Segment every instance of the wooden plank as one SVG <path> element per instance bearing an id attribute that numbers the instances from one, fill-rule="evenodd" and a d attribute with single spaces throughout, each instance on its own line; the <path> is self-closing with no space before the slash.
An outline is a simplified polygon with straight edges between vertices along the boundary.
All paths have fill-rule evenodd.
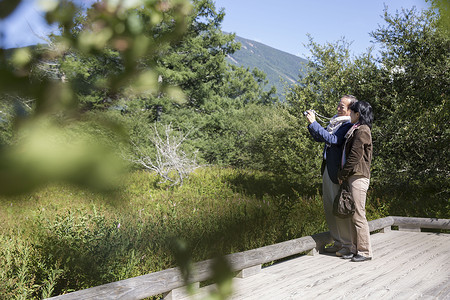
<path id="1" fill-rule="evenodd" d="M 450 260 L 448 259 L 449 235 L 441 235 L 430 233 L 412 233 L 395 231 L 391 233 L 372 235 L 375 260 L 363 263 L 354 263 L 329 255 L 319 255 L 315 257 L 303 256 L 262 269 L 260 274 L 244 279 L 234 279 L 234 293 L 231 299 L 253 299 L 257 300 L 266 299 L 367 299 L 445 299 L 450 297 L 448 292 L 450 280 L 449 276 Z M 197 297 L 192 299 L 202 299 L 207 296 L 204 292 L 201 297 Z M 434 287 L 429 287 L 432 282 Z"/>
<path id="2" fill-rule="evenodd" d="M 398 225 L 398 230 L 401 231 L 420 232 L 421 232 L 421 230 L 420 225 Z"/>
<path id="3" fill-rule="evenodd" d="M 188 290 L 186 286 L 183 286 L 183 287 L 175 289 L 164 295 L 164 300 L 176 300 L 180 299 L 187 298 L 190 296 Z M 192 284 L 192 289 L 197 290 L 198 290 L 200 286 L 199 282 Z"/>
<path id="4" fill-rule="evenodd" d="M 282 263 L 278 265 L 269 267 L 263 270 L 264 274 L 264 281 L 258 281 L 257 278 L 251 278 L 253 282 L 245 282 L 245 286 L 235 286 L 240 292 L 232 299 L 241 299 L 246 298 L 246 295 L 250 295 L 255 298 L 269 299 L 270 295 L 274 297 L 273 299 L 280 299 L 276 295 L 280 296 L 286 293 L 289 293 L 291 288 L 295 288 L 297 283 L 300 282 L 304 284 L 314 279 L 320 280 L 328 270 L 338 269 L 344 272 L 342 267 L 336 267 L 336 263 L 340 262 L 342 265 L 348 263 L 345 261 L 335 257 L 320 255 L 323 258 L 315 257 L 302 257 L 295 259 L 296 263 L 292 265 L 291 261 Z M 306 261 L 312 262 L 307 268 L 305 262 Z M 254 277 L 260 277 L 263 275 L 258 275 Z"/>
<path id="5" fill-rule="evenodd" d="M 408 267 L 398 274 L 396 279 L 390 282 L 391 287 L 398 290 L 413 289 L 419 294 L 423 295 L 436 296 L 441 292 L 437 289 L 433 292 L 429 290 L 430 281 L 433 281 L 434 285 L 443 287 L 450 284 L 450 238 L 441 238 L 444 237 L 433 234 L 427 234 L 427 238 L 428 242 L 427 246 L 423 247 L 412 256 L 410 258 Z M 418 235 L 415 237 L 422 239 L 422 237 Z"/>
<path id="6" fill-rule="evenodd" d="M 348 278 L 355 286 L 347 293 L 343 295 L 346 298 L 377 298 L 371 296 L 370 293 L 382 288 L 390 289 L 393 290 L 391 286 L 399 277 L 405 277 L 406 280 L 410 280 L 409 279 L 404 270 L 408 270 L 414 262 L 409 255 L 413 253 L 413 257 L 424 253 L 423 249 L 426 245 L 430 245 L 430 241 L 424 241 L 421 236 L 422 243 L 420 244 L 417 239 L 411 238 L 411 242 L 405 246 L 402 251 L 400 250 L 400 256 L 395 253 L 396 249 L 402 249 L 397 247 L 396 243 L 392 243 L 391 247 L 392 253 L 379 259 L 377 254 L 376 260 L 366 263 L 365 263 L 349 274 L 353 274 L 354 279 Z M 344 283 L 339 281 L 333 290 L 337 290 Z M 381 267 L 377 266 L 381 263 Z M 327 286 L 327 290 L 331 289 Z M 422 272 L 424 271 L 422 267 Z"/>
<path id="7" fill-rule="evenodd" d="M 397 226 L 411 226 L 423 228 L 436 229 L 443 229 L 450 230 L 450 219 L 427 218 L 421 218 L 405 217 L 393 216 L 394 224 L 392 225 Z"/>
<path id="8" fill-rule="evenodd" d="M 395 269 L 408 263 L 407 255 L 417 249 L 425 249 L 425 252 L 429 252 L 428 246 L 435 244 L 436 240 L 430 240 L 422 235 L 413 235 L 394 232 L 385 240 L 386 235 L 373 235 L 374 249 L 377 258 L 373 261 L 360 264 L 347 262 L 331 256 L 322 255 L 319 262 L 312 257 L 302 257 L 263 269 L 263 272 L 271 272 L 264 275 L 265 280 L 259 280 L 255 277 L 245 281 L 235 282 L 236 288 L 241 289 L 233 295 L 233 299 L 281 299 L 304 298 L 335 298 L 339 295 L 346 296 L 350 295 L 374 298 L 378 298 L 377 295 L 387 295 L 387 299 L 392 299 L 400 295 L 409 296 L 413 299 L 418 297 L 425 298 L 429 296 L 424 292 L 419 292 L 409 287 L 403 287 L 402 294 L 388 284 L 392 281 L 392 266 Z M 348 282 L 353 282 L 353 289 L 360 294 L 341 292 L 343 286 L 349 286 Z M 354 281 L 354 276 L 361 277 L 366 274 L 373 275 L 372 277 L 366 277 L 363 285 Z M 386 287 L 373 284 L 380 277 L 386 279 Z M 382 268 L 370 264 L 381 261 Z M 296 271 L 296 267 L 303 267 L 312 269 Z M 417 255 L 421 256 L 424 250 L 419 250 Z M 397 255 L 395 249 L 400 249 Z M 397 262 L 397 267 L 392 263 Z M 300 276 L 295 276 L 298 271 Z M 352 270 L 356 266 L 357 270 Z M 298 286 L 299 281 L 302 285 Z M 321 289 L 326 285 L 325 289 Z"/>
<path id="9" fill-rule="evenodd" d="M 163 273 L 159 272 L 149 274 L 136 277 L 91 288 L 71 293 L 50 298 L 51 299 L 77 300 L 81 299 L 90 300 L 113 299 L 142 299 L 152 294 L 159 294 L 180 287 L 178 283 L 183 280 L 181 274 L 177 268 L 164 270 Z"/>
<path id="10" fill-rule="evenodd" d="M 394 219 L 391 217 L 384 217 L 386 218 L 382 218 L 374 220 L 368 222 L 369 224 L 369 228 L 370 232 L 371 232 L 385 228 L 393 225 L 394 223 Z"/>
<path id="11" fill-rule="evenodd" d="M 350 268 L 346 268 L 342 263 L 332 266 L 322 260 L 314 265 L 314 269 L 317 273 L 313 271 L 309 270 L 303 276 L 295 276 L 293 265 L 286 265 L 286 272 L 289 274 L 276 278 L 271 278 L 269 283 L 268 281 L 257 284 L 250 290 L 244 291 L 233 299 L 247 298 L 249 294 L 252 295 L 250 299 L 269 299 L 273 297 L 280 300 L 282 296 L 288 299 L 293 295 L 300 296 L 298 289 L 295 285 L 295 281 L 303 281 L 303 287 L 301 295 L 308 295 L 312 298 L 319 297 L 324 297 L 328 294 L 321 291 L 318 295 L 314 290 L 320 290 L 326 284 L 340 278 L 334 286 L 327 286 L 325 290 L 330 291 L 329 297 L 334 298 L 336 290 L 340 290 L 349 281 L 353 281 L 353 277 L 356 273 Z M 413 236 L 406 234 L 401 234 L 394 232 L 388 236 L 384 235 L 373 235 L 376 261 L 382 262 L 381 266 L 372 267 L 370 264 L 374 261 L 365 263 L 361 266 L 371 267 L 364 271 L 368 274 L 373 274 L 373 278 L 368 278 L 370 285 L 379 277 L 386 277 L 389 284 L 391 269 L 396 269 L 408 264 L 408 259 L 402 261 L 400 258 L 405 257 L 410 253 L 415 250 L 423 248 L 434 242 L 423 238 L 425 236 Z M 361 289 L 361 295 L 369 297 L 371 293 L 363 292 L 367 289 Z M 407 294 L 415 297 L 420 295 L 411 290 Z M 388 238 L 384 243 L 378 243 L 379 237 Z M 278 288 L 267 291 L 267 286 L 271 284 Z M 334 269 L 340 269 L 339 272 L 329 273 Z M 279 266 L 273 266 L 266 269 L 274 268 L 281 269 Z M 345 278 L 345 274 L 351 274 L 350 278 Z M 347 263 L 348 267 L 352 266 L 353 263 Z M 393 262 L 397 262 L 398 266 L 393 265 Z M 252 288 L 247 283 L 246 288 Z M 360 264 L 357 269 L 362 269 Z M 308 293 L 308 288 L 313 291 Z M 377 249 L 377 245 L 383 246 Z M 385 289 L 387 293 L 391 290 Z M 324 273 L 329 275 L 324 277 Z M 358 286 L 353 287 L 357 290 Z"/>
<path id="12" fill-rule="evenodd" d="M 241 270 L 237 276 L 235 277 L 242 278 L 246 278 L 254 275 L 259 273 L 261 270 L 262 265 L 258 265 L 256 266 L 255 266 Z"/>
<path id="13" fill-rule="evenodd" d="M 62 299 L 66 300 L 85 299 L 91 300 L 100 299 L 142 299 L 153 295 L 162 294 L 183 286 L 184 284 L 179 268 L 173 268 L 162 271 L 136 277 L 91 288 L 71 293 L 50 298 L 51 299 Z M 228 255 L 224 258 L 228 260 L 233 271 L 238 271 L 265 263 L 310 250 L 320 244 L 328 243 L 330 239 L 329 233 L 322 233 L 313 236 L 309 236 L 296 239 L 243 252 Z M 190 278 L 190 282 L 199 282 L 207 280 L 211 277 L 211 266 L 214 260 L 208 260 L 196 263 L 193 268 L 194 272 L 193 276 Z"/>
<path id="14" fill-rule="evenodd" d="M 392 231 L 391 226 L 387 226 L 387 227 L 382 228 L 380 232 L 383 233 L 387 233 L 391 231 L 391 229 Z"/>
<path id="15" fill-rule="evenodd" d="M 64 295 L 51 298 L 68 300 L 75 299 L 142 299 L 153 295 L 162 294 L 181 287 L 185 284 L 178 268 L 173 268 L 112 283 Z M 329 232 L 325 232 L 311 236 L 305 237 L 234 254 L 227 255 L 226 258 L 228 260 L 233 271 L 238 271 L 308 251 L 315 248 L 320 248 L 332 241 Z M 369 229 L 373 231 L 386 228 L 385 231 L 389 231 L 390 226 L 396 225 L 402 228 L 406 226 L 418 228 L 437 228 L 450 229 L 450 220 L 419 218 L 388 217 L 380 219 L 369 221 Z M 211 278 L 211 266 L 214 260 L 207 260 L 194 264 L 194 273 L 189 282 L 201 282 Z M 381 251 L 378 255 L 382 258 L 390 253 Z M 409 248 L 419 246 L 407 242 Z M 398 234 L 397 242 L 402 241 L 403 237 Z M 316 267 L 315 270 L 321 270 L 324 266 Z M 387 232 L 385 238 L 392 236 Z M 389 246 L 391 242 L 383 242 Z M 317 274 L 314 270 L 312 274 Z"/>
<path id="16" fill-rule="evenodd" d="M 433 257 L 435 253 L 432 252 L 426 247 L 430 245 L 430 240 L 427 241 L 419 247 L 410 248 L 405 252 L 407 253 L 400 256 L 396 255 L 386 258 L 384 262 L 382 260 L 383 269 L 385 270 L 381 275 L 378 271 L 375 276 L 357 276 L 358 278 L 352 282 L 358 286 L 352 290 L 352 296 L 361 297 L 370 296 L 379 288 L 393 291 L 402 290 L 414 290 L 417 295 L 422 295 L 421 286 L 418 284 L 425 274 L 434 273 L 426 269 L 429 262 L 426 258 L 429 257 Z M 416 279 L 420 281 L 414 286 L 407 283 L 415 281 Z M 410 239 L 417 245 L 417 240 L 414 236 Z M 366 270 L 372 274 L 374 270 Z M 434 267 L 436 267 L 439 263 L 437 261 Z M 393 243 L 394 249 L 396 249 L 395 243 Z M 413 273 L 416 269 L 419 273 Z M 419 258 L 425 258 L 420 261 Z M 427 263 L 422 262 L 427 260 Z M 419 239 L 423 240 L 423 237 Z M 432 268 L 434 266 L 428 266 Z"/>
<path id="17" fill-rule="evenodd" d="M 262 269 L 261 273 L 249 278 L 234 280 L 235 290 L 231 299 L 253 299 L 257 300 L 266 299 L 361 299 L 365 298 L 374 299 L 382 298 L 387 299 L 446 299 L 449 295 L 450 276 L 449 269 L 450 260 L 448 256 L 450 244 L 450 235 L 427 233 L 414 233 L 393 231 L 389 233 L 372 235 L 375 260 L 362 263 L 355 263 L 327 255 L 320 255 L 313 257 L 304 256 Z"/>
<path id="18" fill-rule="evenodd" d="M 305 257 L 291 260 L 291 261 L 274 266 L 268 267 L 267 271 L 276 275 L 284 272 L 284 275 L 277 279 L 271 279 L 273 286 L 277 286 L 277 289 L 274 293 L 274 295 L 284 293 L 281 291 L 289 291 L 289 286 L 294 286 L 292 281 L 300 281 L 312 288 L 326 280 L 325 274 L 329 275 L 330 278 L 342 276 L 349 272 L 351 268 L 345 268 L 346 265 L 349 266 L 348 261 L 337 258 L 334 256 L 321 255 L 322 259 L 320 261 L 316 260 L 308 259 Z M 246 288 L 250 289 L 239 294 L 236 298 L 243 297 L 247 294 L 253 294 L 257 297 L 262 297 L 265 299 L 264 297 L 268 297 L 267 286 L 270 282 L 262 282 L 252 287 L 246 284 Z M 263 292 L 255 294 L 254 290 Z M 306 268 L 307 272 L 303 272 L 302 268 Z M 334 270 L 337 274 L 329 274 Z M 328 260 L 323 260 L 325 256 Z"/>
<path id="19" fill-rule="evenodd" d="M 273 261 L 304 252 L 316 247 L 316 243 L 313 237 L 310 236 L 271 245 L 243 252 L 233 254 L 225 256 L 234 270 L 239 270 Z"/>

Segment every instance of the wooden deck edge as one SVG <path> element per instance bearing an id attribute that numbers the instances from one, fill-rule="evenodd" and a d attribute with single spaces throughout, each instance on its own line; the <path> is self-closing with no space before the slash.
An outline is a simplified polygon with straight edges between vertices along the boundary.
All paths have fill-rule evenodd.
<path id="1" fill-rule="evenodd" d="M 370 232 L 380 230 L 389 231 L 385 229 L 388 228 L 389 228 L 389 230 L 394 223 L 394 219 L 392 217 L 388 216 L 389 217 L 386 217 L 374 220 L 368 222 L 369 224 L 369 228 Z"/>
<path id="2" fill-rule="evenodd" d="M 179 268 L 172 268 L 165 270 L 106 284 L 54 297 L 48 299 L 56 300 L 95 299 L 141 299 L 160 294 L 170 293 L 170 291 L 180 288 L 186 285 Z M 240 271 L 298 254 L 312 250 L 317 250 L 321 248 L 332 241 L 329 232 L 320 233 L 259 248 L 227 255 L 225 257 L 233 271 Z M 408 227 L 450 229 L 450 220 L 446 219 L 393 217 L 387 217 L 369 221 L 369 228 L 371 232 L 379 230 L 386 232 L 390 230 L 391 226 L 399 226 L 399 228 L 404 228 Z M 204 261 L 198 262 L 193 265 L 193 274 L 190 278 L 189 283 L 201 282 L 210 279 L 212 275 L 211 267 L 215 260 L 210 259 Z"/>
<path id="3" fill-rule="evenodd" d="M 403 226 L 423 228 L 432 229 L 439 229 L 450 230 L 450 219 L 427 218 L 408 217 L 392 216 L 394 220 L 394 226 Z"/>
<path id="4" fill-rule="evenodd" d="M 439 229 L 450 230 L 450 219 L 427 218 L 407 217 L 391 216 L 394 220 L 394 226 L 398 226 L 399 231 L 404 231 L 419 232 L 423 229 Z"/>

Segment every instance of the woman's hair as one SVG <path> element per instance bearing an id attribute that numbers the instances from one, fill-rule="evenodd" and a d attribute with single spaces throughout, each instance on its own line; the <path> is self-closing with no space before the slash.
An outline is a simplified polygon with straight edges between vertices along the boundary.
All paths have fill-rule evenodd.
<path id="1" fill-rule="evenodd" d="M 374 119 L 373 115 L 373 111 L 371 105 L 367 102 L 363 101 L 360 101 L 353 103 L 350 107 L 351 110 L 356 113 L 357 112 L 360 114 L 358 122 L 362 125 L 366 125 L 370 128 L 372 128 L 373 119 Z"/>

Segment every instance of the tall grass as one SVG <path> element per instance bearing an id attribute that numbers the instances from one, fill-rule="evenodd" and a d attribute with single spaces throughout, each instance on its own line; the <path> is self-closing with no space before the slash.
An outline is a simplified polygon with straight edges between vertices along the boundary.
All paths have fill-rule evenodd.
<path id="1" fill-rule="evenodd" d="M 31 194 L 19 197 L 0 199 L 0 215 L 3 221 L 0 228 L 0 240 L 2 244 L 0 262 L 0 298 L 19 298 L 27 299 L 47 297 L 165 269 L 177 265 L 173 246 L 183 242 L 192 260 L 198 261 L 225 254 L 247 250 L 327 230 L 320 195 L 304 195 L 297 184 L 287 182 L 282 178 L 266 173 L 224 168 L 203 168 L 196 171 L 182 187 L 176 188 L 160 185 L 157 176 L 143 171 L 137 171 L 130 174 L 117 191 L 108 195 L 89 192 L 64 185 L 53 185 Z"/>

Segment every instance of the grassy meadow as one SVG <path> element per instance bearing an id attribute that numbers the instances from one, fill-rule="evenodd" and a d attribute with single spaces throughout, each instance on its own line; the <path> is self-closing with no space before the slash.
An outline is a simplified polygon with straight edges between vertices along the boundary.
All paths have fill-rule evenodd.
<path id="1" fill-rule="evenodd" d="M 0 218 L 0 238 L 2 246 L 0 256 L 0 298 L 28 299 L 46 297 L 128 278 L 176 266 L 174 251 L 184 245 L 186 254 L 194 262 L 226 254 L 250 249 L 324 231 L 326 227 L 320 194 L 303 195 L 296 184 L 285 182 L 282 178 L 266 173 L 227 168 L 198 168 L 181 188 L 160 184 L 157 175 L 142 171 L 134 171 L 123 182 L 123 186 L 110 194 L 98 194 L 65 185 L 54 185 L 43 188 L 31 194 L 1 199 Z M 369 219 L 380 217 L 369 201 L 368 209 Z"/>

